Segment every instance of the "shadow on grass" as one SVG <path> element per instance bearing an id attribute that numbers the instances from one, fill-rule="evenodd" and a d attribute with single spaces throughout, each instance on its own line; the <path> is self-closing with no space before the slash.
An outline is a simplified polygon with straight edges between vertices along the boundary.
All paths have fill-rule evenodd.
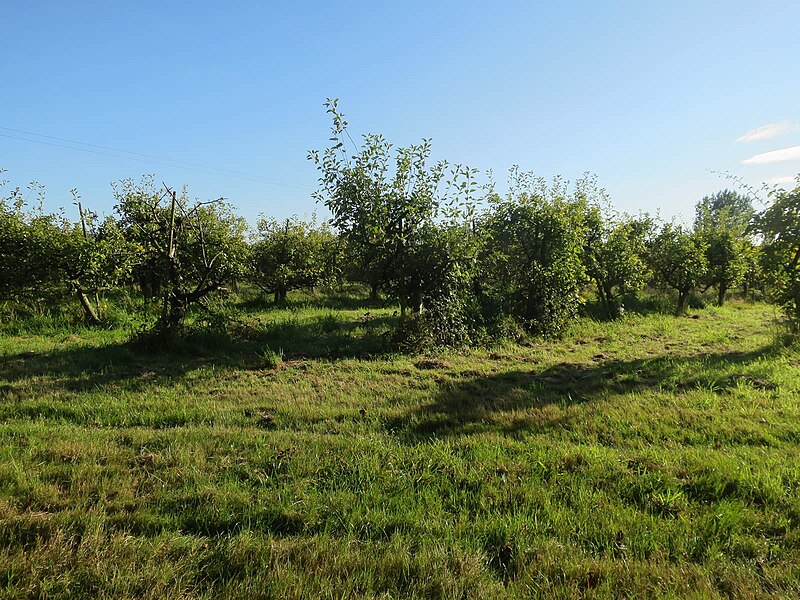
<path id="1" fill-rule="evenodd" d="M 325 308 L 333 310 L 360 310 L 383 309 L 393 304 L 385 299 L 373 299 L 366 297 L 355 297 L 345 293 L 320 296 L 316 296 L 304 293 L 292 293 L 283 305 L 275 303 L 271 296 L 257 295 L 237 303 L 238 308 L 246 311 L 277 310 L 297 310 L 311 307 L 316 308 Z"/>
<path id="2" fill-rule="evenodd" d="M 42 353 L 25 352 L 0 357 L 0 378 L 9 382 L 5 387 L 5 392 L 11 392 L 17 383 L 32 378 L 54 378 L 47 382 L 36 382 L 34 386 L 39 392 L 44 387 L 80 392 L 110 385 L 133 391 L 141 391 L 155 385 L 160 385 L 179 378 L 191 371 L 212 364 L 235 365 L 242 362 L 248 355 L 241 352 L 235 355 L 227 354 L 192 344 L 192 351 L 185 347 L 156 351 L 147 349 L 134 341 L 96 346 L 73 346 Z"/>
<path id="3" fill-rule="evenodd" d="M 335 313 L 317 318 L 310 322 L 289 318 L 282 321 L 264 323 L 263 334 L 259 336 L 259 341 L 275 351 L 280 351 L 284 357 L 294 359 L 323 358 L 331 359 L 340 358 L 368 358 L 388 352 L 388 339 L 397 322 L 397 318 L 392 316 L 373 316 L 367 311 L 356 320 L 348 321 L 340 319 Z"/>
<path id="4" fill-rule="evenodd" d="M 515 370 L 484 376 L 464 377 L 464 373 L 442 373 L 439 389 L 433 402 L 415 409 L 388 423 L 387 428 L 413 444 L 433 438 L 480 433 L 516 434 L 521 432 L 545 433 L 566 424 L 571 417 L 563 410 L 549 410 L 548 407 L 564 408 L 597 400 L 611 394 L 622 394 L 649 391 L 666 391 L 677 394 L 698 389 L 720 392 L 741 385 L 764 391 L 772 391 L 777 388 L 763 373 L 754 373 L 751 364 L 763 357 L 774 355 L 780 351 L 781 345 L 764 346 L 751 352 L 734 352 L 685 356 L 666 355 L 652 358 L 628 360 L 608 360 L 600 354 L 592 363 L 559 363 L 543 369 Z"/>
<path id="5" fill-rule="evenodd" d="M 649 288 L 638 294 L 629 294 L 622 298 L 623 313 L 628 314 L 634 314 L 645 316 L 656 314 L 669 315 L 676 315 L 677 295 L 673 290 L 654 290 Z M 716 304 L 716 291 L 712 289 L 704 292 L 697 292 L 690 295 L 686 306 L 691 309 L 700 309 Z M 597 321 L 604 321 L 613 320 L 605 312 L 598 298 L 591 297 L 582 308 L 583 314 Z M 730 299 L 746 300 L 737 293 L 731 293 Z"/>
<path id="6" fill-rule="evenodd" d="M 276 355 L 288 360 L 308 359 L 373 358 L 388 353 L 388 332 L 392 331 L 396 318 L 387 316 L 374 317 L 366 314 L 355 321 L 344 321 L 332 316 L 323 316 L 310 321 L 291 319 L 275 323 L 265 323 L 239 338 L 221 334 L 196 334 L 176 342 L 166 349 L 154 349 L 135 341 L 94 346 L 70 345 L 44 353 L 26 352 L 0 356 L 0 379 L 8 382 L 0 385 L 0 399 L 17 396 L 17 385 L 27 379 L 42 379 L 33 384 L 37 391 L 62 390 L 78 392 L 107 387 L 131 391 L 143 391 L 156 386 L 170 385 L 188 373 L 206 367 L 253 370 L 274 368 Z"/>
<path id="7" fill-rule="evenodd" d="M 622 298 L 623 313 L 628 314 L 636 314 L 644 316 L 655 314 L 675 315 L 675 301 L 669 293 L 630 294 Z M 597 321 L 606 321 L 613 320 L 606 313 L 602 305 L 598 299 L 592 298 L 585 303 L 582 310 L 585 315 Z"/>

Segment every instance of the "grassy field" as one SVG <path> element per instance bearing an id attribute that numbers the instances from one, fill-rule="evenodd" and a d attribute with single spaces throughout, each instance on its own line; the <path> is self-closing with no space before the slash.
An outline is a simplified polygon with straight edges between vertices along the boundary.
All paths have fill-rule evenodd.
<path id="1" fill-rule="evenodd" d="M 384 351 L 395 317 L 392 310 L 341 300 L 280 310 L 247 306 L 251 318 L 258 318 L 262 338 L 238 344 L 208 337 L 181 351 L 151 355 L 125 343 L 126 333 L 95 330 L 18 332 L 0 337 L 0 598 L 277 598 L 800 597 L 800 351 L 782 342 L 771 306 L 741 303 L 695 312 L 686 317 L 638 314 L 610 324 L 583 319 L 561 340 L 508 344 L 460 353 L 396 356 Z"/>

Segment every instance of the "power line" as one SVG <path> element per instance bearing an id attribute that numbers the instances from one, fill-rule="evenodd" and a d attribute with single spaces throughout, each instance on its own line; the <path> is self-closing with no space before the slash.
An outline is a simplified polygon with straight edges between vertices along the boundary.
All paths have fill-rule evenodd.
<path id="1" fill-rule="evenodd" d="M 53 136 L 0 126 L 2 130 L 55 140 L 95 148 L 142 157 L 159 161 L 167 161 L 171 163 L 181 164 L 204 169 L 210 169 L 216 171 L 225 172 L 266 181 L 273 183 L 285 183 L 291 185 L 299 185 L 305 187 L 309 186 L 292 182 L 284 182 L 277 180 L 250 173 L 216 167 L 199 163 L 184 161 L 156 155 L 147 154 L 106 146 L 94 144 Z"/>
<path id="2" fill-rule="evenodd" d="M 0 126 L 0 130 L 9 131 L 26 135 L 39 137 L 67 143 L 63 144 L 0 133 L 0 137 L 24 141 L 99 155 L 148 163 L 152 163 L 211 175 L 216 175 L 258 183 L 308 190 L 314 188 L 304 184 L 267 178 L 254 174 L 168 158 L 99 145 Z M 82 148 L 67 144 L 76 144 L 89 147 Z M 96 148 L 100 150 L 94 150 L 89 148 Z M 106 150 L 111 152 L 100 151 Z"/>

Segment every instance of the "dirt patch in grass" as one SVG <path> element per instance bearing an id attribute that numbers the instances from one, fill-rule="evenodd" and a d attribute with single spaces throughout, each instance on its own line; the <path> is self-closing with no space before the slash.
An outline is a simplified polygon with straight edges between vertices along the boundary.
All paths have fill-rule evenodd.
<path id="1" fill-rule="evenodd" d="M 447 362 L 439 359 L 426 358 L 417 361 L 414 364 L 417 369 L 424 370 L 441 370 L 450 369 L 451 365 Z"/>

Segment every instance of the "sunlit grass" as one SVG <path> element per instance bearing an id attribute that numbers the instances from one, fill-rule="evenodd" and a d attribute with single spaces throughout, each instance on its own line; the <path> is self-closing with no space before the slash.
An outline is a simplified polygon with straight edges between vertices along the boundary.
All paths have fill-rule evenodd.
<path id="1" fill-rule="evenodd" d="M 564 338 L 421 356 L 394 356 L 385 341 L 395 319 L 391 308 L 317 302 L 280 310 L 251 304 L 245 311 L 264 335 L 240 342 L 206 340 L 203 346 L 155 354 L 127 344 L 125 331 L 82 330 L 8 335 L 0 339 L 0 597 L 128 598 L 491 597 L 792 597 L 800 595 L 800 395 L 800 353 L 781 342 L 771 307 L 741 303 L 693 312 L 688 317 L 631 314 L 619 322 L 580 321 Z"/>

